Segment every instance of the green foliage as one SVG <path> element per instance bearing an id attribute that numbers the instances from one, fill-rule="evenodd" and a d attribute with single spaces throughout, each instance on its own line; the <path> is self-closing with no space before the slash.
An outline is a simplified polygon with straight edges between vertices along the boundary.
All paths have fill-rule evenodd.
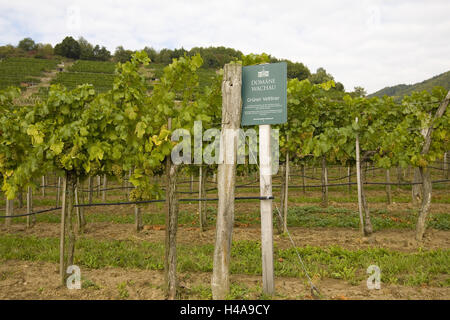
<path id="1" fill-rule="evenodd" d="M 31 157 L 29 152 L 32 142 L 30 138 L 27 134 L 27 123 L 24 119 L 29 111 L 28 107 L 18 107 L 14 105 L 13 100 L 19 96 L 20 92 L 17 88 L 10 88 L 0 92 L 0 170 L 3 180 L 2 190 L 6 193 L 8 199 L 13 199 L 15 194 L 21 186 L 25 186 L 30 185 L 30 177 L 32 177 L 41 169 L 38 162 L 35 158 Z M 38 132 L 35 132 L 36 139 L 40 138 Z"/>
<path id="2" fill-rule="evenodd" d="M 36 43 L 30 38 L 29 37 L 22 39 L 18 44 L 18 48 L 19 48 L 25 51 L 31 51 L 36 49 Z"/>
<path id="3" fill-rule="evenodd" d="M 75 59 L 79 59 L 81 54 L 81 47 L 79 43 L 73 37 L 69 36 L 68 36 L 64 38 L 62 42 L 55 45 L 54 52 L 55 54 L 69 58 Z"/>
<path id="4" fill-rule="evenodd" d="M 74 72 L 98 73 L 104 73 L 113 74 L 115 70 L 115 64 L 111 62 L 93 61 L 89 61 L 79 60 L 73 64 L 69 69 L 69 71 Z"/>
<path id="5" fill-rule="evenodd" d="M 118 46 L 115 51 L 114 54 L 114 60 L 117 62 L 124 63 L 131 60 L 133 52 L 133 51 L 124 49 L 123 46 Z"/>
<path id="6" fill-rule="evenodd" d="M 111 89 L 114 81 L 114 75 L 110 74 L 95 72 L 91 73 L 81 72 L 75 71 L 77 72 L 62 72 L 58 73 L 56 77 L 50 82 L 53 84 L 60 84 L 69 89 L 75 89 L 77 86 L 85 84 L 90 84 L 99 92 L 103 92 L 107 91 Z M 109 68 L 106 64 L 104 67 Z"/>

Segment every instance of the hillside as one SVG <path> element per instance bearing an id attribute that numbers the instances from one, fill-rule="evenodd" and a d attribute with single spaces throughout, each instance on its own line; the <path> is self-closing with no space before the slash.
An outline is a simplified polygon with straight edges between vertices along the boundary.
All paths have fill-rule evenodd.
<path id="1" fill-rule="evenodd" d="M 421 91 L 425 90 L 430 91 L 433 87 L 437 86 L 441 86 L 450 91 L 450 71 L 446 72 L 416 84 L 408 85 L 404 84 L 400 84 L 395 86 L 390 87 L 386 87 L 376 92 L 369 95 L 370 98 L 375 96 L 382 97 L 385 95 L 392 96 L 399 99 L 405 95 L 410 95 L 414 91 Z"/>
<path id="2" fill-rule="evenodd" d="M 57 66 L 60 60 L 54 59 L 42 59 L 19 57 L 13 57 L 4 59 L 0 61 L 0 90 L 12 86 L 16 86 L 22 88 L 22 96 L 20 100 L 21 105 L 31 104 L 46 97 L 50 84 L 60 84 L 69 89 L 73 89 L 77 86 L 86 83 L 92 84 L 98 92 L 102 92 L 112 89 L 114 78 L 115 62 L 77 60 L 65 60 L 63 70 L 59 70 Z M 161 77 L 166 64 L 162 63 L 151 63 L 143 69 L 145 77 L 150 83 L 150 88 L 152 88 L 155 81 Z M 201 68 L 199 71 L 199 78 L 200 90 L 207 86 L 216 73 L 216 69 L 212 68 Z"/>

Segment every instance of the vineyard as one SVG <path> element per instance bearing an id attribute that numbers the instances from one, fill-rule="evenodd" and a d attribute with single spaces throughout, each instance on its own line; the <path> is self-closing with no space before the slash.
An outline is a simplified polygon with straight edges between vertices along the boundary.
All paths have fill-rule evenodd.
<path id="1" fill-rule="evenodd" d="M 450 298 L 450 205 L 448 155 L 450 136 L 449 92 L 439 87 L 405 96 L 399 104 L 391 98 L 366 98 L 335 90 L 334 80 L 316 85 L 307 80 L 290 79 L 287 84 L 288 122 L 272 127 L 279 130 L 280 168 L 273 176 L 273 204 L 275 294 L 269 296 L 261 284 L 261 226 L 258 164 L 249 164 L 253 151 L 246 147 L 247 165 L 237 165 L 231 249 L 228 253 L 230 278 L 219 290 L 211 285 L 211 275 L 217 272 L 218 228 L 220 223 L 220 164 L 191 165 L 174 163 L 169 155 L 180 146 L 170 135 L 178 128 L 194 134 L 194 121 L 201 121 L 203 130 L 224 127 L 227 123 L 222 117 L 223 93 L 230 80 L 227 70 L 203 69 L 201 55 L 181 57 L 167 66 L 150 62 L 145 52 L 139 52 L 127 63 L 78 61 L 55 77 L 47 94 L 32 106 L 16 106 L 20 90 L 11 87 L 0 92 L 0 172 L 3 178 L 4 208 L 0 230 L 0 298 L 157 299 L 445 299 Z M 369 290 L 366 284 L 367 268 L 372 265 L 381 268 L 381 290 Z M 68 290 L 65 285 L 69 275 L 66 271 L 72 264 L 81 268 L 81 290 Z M 234 68 L 268 62 L 267 55 L 248 55 L 230 65 Z M 200 151 L 204 154 L 214 149 L 205 138 Z M 50 66 L 37 65 L 27 76 L 46 70 Z"/>
<path id="2" fill-rule="evenodd" d="M 39 78 L 45 72 L 55 68 L 59 61 L 53 60 L 30 58 L 8 58 L 0 61 L 0 89 L 4 89 L 10 86 L 21 86 L 21 84 L 34 84 L 39 82 Z"/>

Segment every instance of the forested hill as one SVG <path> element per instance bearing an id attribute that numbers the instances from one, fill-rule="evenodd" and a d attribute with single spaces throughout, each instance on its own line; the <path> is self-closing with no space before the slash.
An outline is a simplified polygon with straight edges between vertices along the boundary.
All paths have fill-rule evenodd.
<path id="1" fill-rule="evenodd" d="M 402 84 L 390 87 L 386 87 L 376 92 L 369 95 L 370 98 L 375 96 L 382 97 L 385 95 L 401 98 L 405 95 L 410 95 L 414 91 L 422 91 L 424 90 L 431 91 L 432 88 L 436 86 L 441 86 L 450 91 L 450 71 L 441 74 L 433 77 L 422 82 L 410 85 Z"/>

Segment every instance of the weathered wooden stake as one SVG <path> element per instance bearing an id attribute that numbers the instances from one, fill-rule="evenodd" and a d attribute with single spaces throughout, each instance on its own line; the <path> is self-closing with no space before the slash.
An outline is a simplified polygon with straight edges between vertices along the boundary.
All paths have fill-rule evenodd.
<path id="1" fill-rule="evenodd" d="M 422 241 L 426 228 L 426 221 L 429 211 L 431 205 L 432 187 L 432 183 L 431 179 L 430 168 L 426 167 L 420 167 L 420 171 L 422 182 L 422 188 L 423 194 L 422 203 L 419 212 L 416 230 L 416 241 Z M 425 139 L 423 146 L 422 145 L 421 155 L 426 155 L 429 151 L 431 146 L 432 140 L 433 126 L 431 126 L 426 129 L 428 130 L 421 132 Z M 450 102 L 450 92 L 449 90 L 446 96 L 439 106 L 433 118 L 433 122 L 442 117 L 445 113 L 446 109 Z"/>
<path id="2" fill-rule="evenodd" d="M 29 187 L 27 189 L 27 214 L 30 214 L 33 210 L 32 190 L 32 189 L 33 188 Z M 27 226 L 28 228 L 35 224 L 36 220 L 35 214 L 31 216 L 27 216 Z"/>
<path id="3" fill-rule="evenodd" d="M 199 221 L 199 226 L 201 231 L 204 231 L 203 220 L 202 215 L 202 211 L 203 205 L 202 201 L 199 201 L 198 203 Z M 199 187 L 198 192 L 198 196 L 200 200 L 202 197 L 202 165 L 200 165 L 199 168 L 199 172 L 198 185 Z M 193 175 L 191 175 L 191 181 L 192 183 L 192 179 Z"/>
<path id="4" fill-rule="evenodd" d="M 324 156 L 322 156 L 322 177 L 321 175 L 322 181 L 322 203 L 321 203 L 323 207 L 328 207 L 328 179 L 326 157 Z"/>
<path id="5" fill-rule="evenodd" d="M 103 188 L 102 195 L 102 202 L 106 202 L 106 194 L 107 182 L 107 178 L 106 174 L 104 174 L 103 179 L 103 186 L 102 190 Z"/>
<path id="6" fill-rule="evenodd" d="M 414 168 L 413 177 L 413 182 L 411 190 L 412 204 L 417 206 L 421 204 L 422 196 L 422 185 L 418 183 L 421 183 L 421 176 L 420 169 L 417 167 Z"/>
<path id="7" fill-rule="evenodd" d="M 59 207 L 60 201 L 60 195 L 61 191 L 60 193 L 61 187 L 61 177 L 58 177 L 57 188 L 56 203 L 56 207 Z"/>
<path id="8" fill-rule="evenodd" d="M 12 216 L 13 214 L 14 202 L 13 198 L 12 200 L 8 200 L 7 196 L 6 198 L 6 204 L 5 202 L 6 208 L 6 216 Z M 5 218 L 5 225 L 8 229 L 10 227 L 12 222 L 11 223 L 11 218 Z"/>
<path id="9" fill-rule="evenodd" d="M 356 147 L 355 145 L 356 153 L 356 166 L 357 180 L 358 202 L 358 207 L 360 219 L 360 231 L 363 236 L 365 235 L 364 230 L 363 206 L 362 202 L 361 185 L 361 170 L 360 155 L 359 136 L 357 132 L 356 134 Z M 358 124 L 358 120 L 357 116 L 355 120 Z"/>
<path id="10" fill-rule="evenodd" d="M 84 214 L 84 208 L 82 207 L 76 207 L 76 210 L 77 224 L 79 234 L 84 232 L 85 221 Z M 80 204 L 80 198 L 81 200 L 80 191 L 82 187 L 79 182 L 79 179 L 77 179 L 77 183 L 75 189 L 74 200 L 75 198 L 75 204 L 78 205 Z M 81 195 L 82 193 L 83 192 L 81 190 Z"/>
<path id="11" fill-rule="evenodd" d="M 135 204 L 134 211 L 135 209 L 135 226 L 136 232 L 140 232 L 143 228 L 143 222 L 142 209 L 139 204 Z"/>
<path id="12" fill-rule="evenodd" d="M 42 176 L 41 179 L 41 186 L 42 196 L 45 197 L 45 188 L 46 184 L 45 180 L 45 176 Z"/>
<path id="13" fill-rule="evenodd" d="M 390 175 L 390 168 L 386 169 L 386 188 L 387 200 L 387 204 L 391 204 L 392 202 L 391 187 L 390 182 L 391 184 Z"/>
<path id="14" fill-rule="evenodd" d="M 99 197 L 100 193 L 101 185 L 101 179 L 100 175 L 97 175 L 97 189 L 96 187 L 97 191 L 96 189 L 97 193 L 97 197 Z"/>
<path id="15" fill-rule="evenodd" d="M 285 178 L 286 181 L 284 193 L 284 199 L 283 207 L 284 205 L 283 215 L 284 213 L 283 220 L 283 232 L 287 233 L 287 225 L 288 205 L 289 185 L 290 166 L 289 165 L 290 160 L 289 157 L 289 151 L 287 151 L 286 156 Z M 304 179 L 303 182 L 303 190 L 305 191 Z M 301 167 L 304 169 L 304 166 Z"/>
<path id="16" fill-rule="evenodd" d="M 66 266 L 65 257 L 65 245 L 66 225 L 66 219 L 67 213 L 66 215 L 67 210 L 66 203 L 67 183 L 67 179 L 66 175 L 63 176 L 62 199 L 61 217 L 60 236 L 60 278 L 63 285 L 65 285 Z"/>
<path id="17" fill-rule="evenodd" d="M 242 66 L 237 64 L 228 64 L 224 66 L 224 74 L 222 84 L 222 124 L 220 152 L 220 162 L 218 166 L 218 197 L 219 195 L 216 229 L 216 237 L 213 264 L 213 272 L 211 283 L 213 299 L 225 299 L 230 287 L 229 278 L 230 271 L 229 268 L 234 218 L 234 208 L 236 165 L 237 141 L 237 131 L 240 126 L 242 103 L 241 97 L 242 77 Z"/>
<path id="18" fill-rule="evenodd" d="M 166 186 L 166 204 L 167 208 L 166 217 L 165 246 L 165 281 L 167 298 L 171 300 L 176 299 L 177 295 L 177 287 L 178 287 L 176 270 L 177 266 L 176 238 L 178 223 L 178 201 L 176 195 L 176 182 L 178 166 L 173 163 L 169 155 L 166 162 L 167 185 Z M 172 126 L 172 119 L 169 117 L 168 126 L 168 130 L 171 130 Z"/>
<path id="19" fill-rule="evenodd" d="M 88 178 L 88 203 L 91 204 L 92 204 L 93 192 L 93 178 L 94 177 L 90 176 Z"/>

